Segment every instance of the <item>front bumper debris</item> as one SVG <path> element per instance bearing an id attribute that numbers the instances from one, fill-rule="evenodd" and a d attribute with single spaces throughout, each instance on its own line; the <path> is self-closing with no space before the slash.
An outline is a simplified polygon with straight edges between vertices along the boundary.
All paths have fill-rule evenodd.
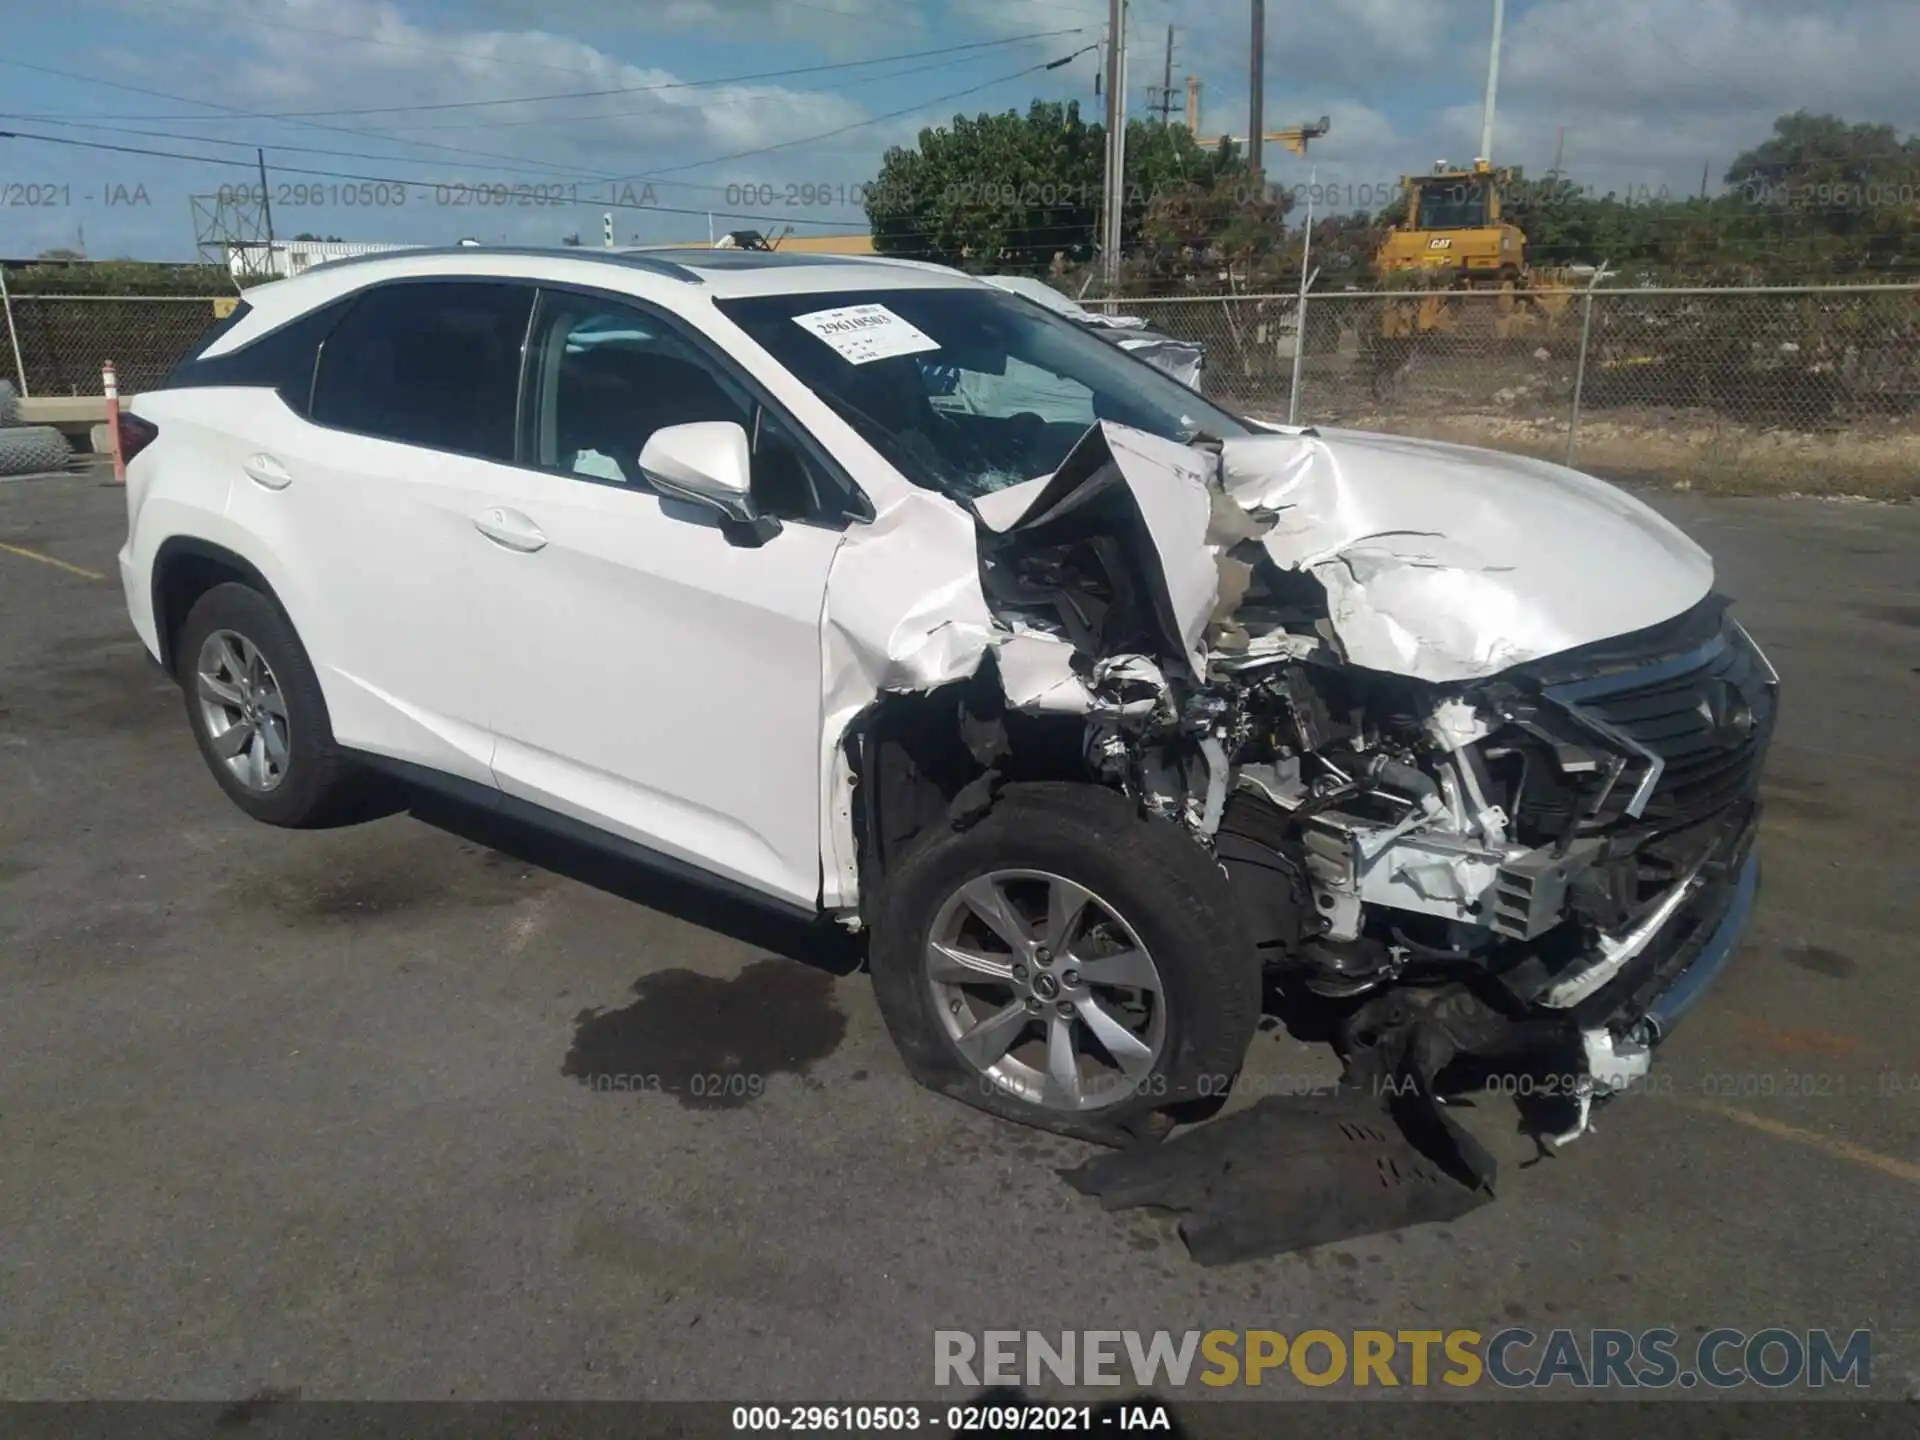
<path id="1" fill-rule="evenodd" d="M 1593 1103 L 1633 1087 L 1650 1072 L 1654 1051 L 1731 962 L 1749 921 L 1758 890 L 1760 861 L 1756 846 L 1759 811 L 1757 803 L 1742 807 L 1720 841 L 1666 898 L 1672 905 L 1651 933 L 1628 932 L 1638 949 L 1605 980 L 1563 1007 L 1562 1054 L 1571 1049 L 1576 1059 L 1572 1096 L 1576 1111 L 1572 1127 L 1551 1138 L 1563 1144 L 1590 1130 Z M 1534 1000 L 1551 1008 L 1557 987 L 1551 985 Z M 1600 964 L 1611 960 L 1603 939 Z"/>

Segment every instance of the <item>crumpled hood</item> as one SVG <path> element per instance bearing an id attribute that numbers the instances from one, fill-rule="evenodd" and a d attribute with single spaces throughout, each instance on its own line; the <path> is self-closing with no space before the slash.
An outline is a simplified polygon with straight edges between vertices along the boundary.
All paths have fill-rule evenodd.
<path id="1" fill-rule="evenodd" d="M 1332 429 L 1287 431 L 1224 441 L 1221 480 L 1228 494 L 1255 518 L 1273 522 L 1258 542 L 1279 566 L 1311 572 L 1328 592 L 1331 624 L 1349 661 L 1365 667 L 1440 682 L 1468 680 L 1666 620 L 1698 603 L 1713 585 L 1712 560 L 1702 549 L 1646 505 L 1611 485 L 1565 467 L 1526 457 L 1431 441 Z"/>

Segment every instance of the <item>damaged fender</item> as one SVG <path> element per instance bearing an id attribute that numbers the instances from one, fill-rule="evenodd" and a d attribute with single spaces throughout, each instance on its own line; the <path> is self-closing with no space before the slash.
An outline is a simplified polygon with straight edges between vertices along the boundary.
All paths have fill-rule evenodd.
<path id="1" fill-rule="evenodd" d="M 822 902 L 828 910 L 844 910 L 858 904 L 858 853 L 852 815 L 853 773 L 841 742 L 853 720 L 882 693 L 921 693 L 974 674 L 996 629 L 981 587 L 974 521 L 959 506 L 929 491 L 913 491 L 902 496 L 867 525 L 851 527 L 830 564 L 823 606 L 822 819 Z"/>
<path id="2" fill-rule="evenodd" d="M 1001 622 L 991 614 L 980 580 L 979 530 L 998 534 L 1054 521 L 1124 485 L 1151 541 L 1166 639 L 1198 672 L 1206 663 L 1202 637 L 1217 600 L 1216 566 L 1206 542 L 1213 507 L 1215 456 L 1135 430 L 1102 424 L 1091 428 L 1054 474 L 978 498 L 973 513 L 930 491 L 909 492 L 868 525 L 851 529 L 829 568 L 823 612 L 822 838 L 824 906 L 843 911 L 858 903 L 858 858 L 852 816 L 852 773 L 842 740 L 858 715 L 883 693 L 923 693 L 974 675 L 991 649 L 1010 705 L 1031 714 L 1087 715 L 1102 705 L 1074 665 L 1074 648 L 1064 639 L 1015 621 Z M 1129 657 L 1131 664 L 1107 668 L 1121 684 L 1158 671 L 1146 657 Z M 1112 701 L 1114 714 L 1142 707 L 1139 698 Z"/>

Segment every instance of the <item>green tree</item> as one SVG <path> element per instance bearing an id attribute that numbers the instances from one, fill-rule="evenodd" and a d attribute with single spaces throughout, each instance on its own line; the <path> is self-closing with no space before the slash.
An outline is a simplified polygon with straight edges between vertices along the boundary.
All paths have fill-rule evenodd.
<path id="1" fill-rule="evenodd" d="M 1160 188 L 1147 201 L 1134 250 L 1133 275 L 1157 288 L 1223 272 L 1231 289 L 1258 290 L 1274 282 L 1282 271 L 1297 265 L 1297 240 L 1290 246 L 1285 220 L 1293 198 L 1281 190 L 1252 182 L 1243 167 L 1237 165 L 1209 179 Z M 1291 248 L 1295 256 L 1290 267 L 1286 257 Z"/>
<path id="2" fill-rule="evenodd" d="M 1105 126 L 1084 121 L 1076 102 L 1035 101 L 1027 111 L 955 117 L 951 124 L 923 129 L 915 146 L 889 149 L 865 204 L 877 252 L 979 269 L 1046 270 L 1059 255 L 1068 263 L 1084 261 L 1095 252 L 1104 167 Z M 1129 124 L 1123 210 L 1123 248 L 1135 246 L 1155 197 L 1194 183 L 1205 186 L 1245 164 L 1230 150 L 1211 152 L 1197 145 L 1183 126 L 1133 120 Z"/>
<path id="3" fill-rule="evenodd" d="M 8 274 L 9 289 L 16 296 L 32 294 L 158 296 L 175 295 L 232 295 L 236 289 L 234 278 L 225 267 L 114 259 L 77 266 L 59 263 L 29 266 Z"/>
<path id="4" fill-rule="evenodd" d="M 1761 242 L 1807 269 L 1843 271 L 1880 270 L 1916 264 L 1914 236 L 1920 221 L 1920 135 L 1903 139 L 1891 125 L 1846 122 L 1838 117 L 1798 112 L 1778 118 L 1768 139 L 1736 157 L 1726 173 L 1727 201 L 1743 213 L 1733 227 L 1750 246 Z"/>

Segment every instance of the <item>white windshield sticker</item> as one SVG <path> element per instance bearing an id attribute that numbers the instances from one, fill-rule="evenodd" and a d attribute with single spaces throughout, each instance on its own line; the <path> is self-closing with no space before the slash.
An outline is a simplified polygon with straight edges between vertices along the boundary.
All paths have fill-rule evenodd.
<path id="1" fill-rule="evenodd" d="M 824 341 L 849 362 L 856 365 L 887 358 L 938 350 L 939 343 L 881 304 L 866 304 L 795 315 L 794 321 Z"/>

